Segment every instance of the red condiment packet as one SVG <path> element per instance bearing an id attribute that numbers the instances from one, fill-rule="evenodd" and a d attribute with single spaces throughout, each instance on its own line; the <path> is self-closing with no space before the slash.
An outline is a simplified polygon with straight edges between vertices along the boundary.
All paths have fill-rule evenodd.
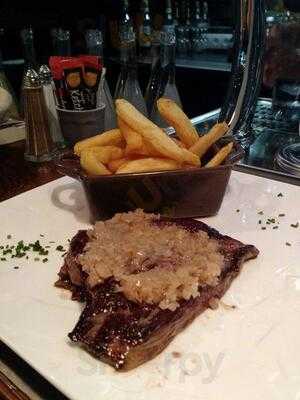
<path id="1" fill-rule="evenodd" d="M 103 69 L 101 68 L 103 67 L 101 58 L 97 56 L 85 55 L 80 55 L 79 58 L 83 63 L 84 65 L 84 67 L 93 67 L 98 69 L 99 70 Z"/>

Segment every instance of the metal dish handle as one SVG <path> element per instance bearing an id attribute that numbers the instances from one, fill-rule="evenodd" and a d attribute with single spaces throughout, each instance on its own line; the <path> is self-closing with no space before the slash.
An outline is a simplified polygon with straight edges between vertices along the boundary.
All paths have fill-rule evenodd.
<path id="1" fill-rule="evenodd" d="M 55 165 L 58 172 L 63 175 L 66 175 L 73 178 L 77 180 L 81 180 L 81 168 L 80 163 L 78 157 L 75 156 L 73 152 L 73 151 L 68 152 L 63 154 L 55 160 Z"/>
<path id="2" fill-rule="evenodd" d="M 239 161 L 244 158 L 245 154 L 245 152 L 241 146 L 236 142 L 234 142 L 234 149 L 229 155 L 226 160 L 226 164 L 228 163 L 233 165 L 237 163 Z"/>
<path id="3" fill-rule="evenodd" d="M 227 164 L 233 165 L 237 163 L 239 161 L 244 158 L 245 154 L 245 152 L 241 145 L 231 136 L 226 136 L 221 139 L 215 146 L 215 153 L 219 150 L 225 145 L 231 142 L 235 143 L 234 144 L 233 149 L 226 159 L 224 163 L 224 165 L 229 165 Z"/>

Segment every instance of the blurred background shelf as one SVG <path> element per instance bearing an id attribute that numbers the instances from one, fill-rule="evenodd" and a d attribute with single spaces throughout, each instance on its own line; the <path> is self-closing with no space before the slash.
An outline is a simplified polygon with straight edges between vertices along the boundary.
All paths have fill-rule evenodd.
<path id="1" fill-rule="evenodd" d="M 197 70 L 219 71 L 222 72 L 231 72 L 231 63 L 228 62 L 228 54 L 219 52 L 204 52 L 196 56 L 183 58 L 184 57 L 176 57 L 176 67 L 181 68 Z M 138 63 L 146 65 L 150 65 L 152 61 L 150 57 L 138 57 Z M 110 60 L 115 63 L 119 63 L 119 57 L 110 57 Z"/>

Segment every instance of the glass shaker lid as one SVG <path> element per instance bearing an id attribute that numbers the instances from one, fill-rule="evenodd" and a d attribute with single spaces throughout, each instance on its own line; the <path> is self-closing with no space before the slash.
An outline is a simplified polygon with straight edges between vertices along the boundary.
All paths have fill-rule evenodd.
<path id="1" fill-rule="evenodd" d="M 293 175 L 300 176 L 300 143 L 294 143 L 296 144 L 289 145 L 282 148 L 277 154 L 275 159 L 277 164 L 280 169 Z"/>

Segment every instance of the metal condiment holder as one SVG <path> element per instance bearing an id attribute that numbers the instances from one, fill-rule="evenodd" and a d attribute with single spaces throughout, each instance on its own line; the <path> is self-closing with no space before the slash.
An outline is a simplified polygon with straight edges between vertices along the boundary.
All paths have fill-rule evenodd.
<path id="1" fill-rule="evenodd" d="M 37 73 L 34 69 L 28 69 L 24 75 L 22 89 L 22 98 L 24 110 L 26 133 L 26 138 L 25 159 L 34 162 L 42 162 L 51 160 L 56 155 L 56 147 L 51 137 L 48 121 L 47 111 L 41 82 Z"/>

